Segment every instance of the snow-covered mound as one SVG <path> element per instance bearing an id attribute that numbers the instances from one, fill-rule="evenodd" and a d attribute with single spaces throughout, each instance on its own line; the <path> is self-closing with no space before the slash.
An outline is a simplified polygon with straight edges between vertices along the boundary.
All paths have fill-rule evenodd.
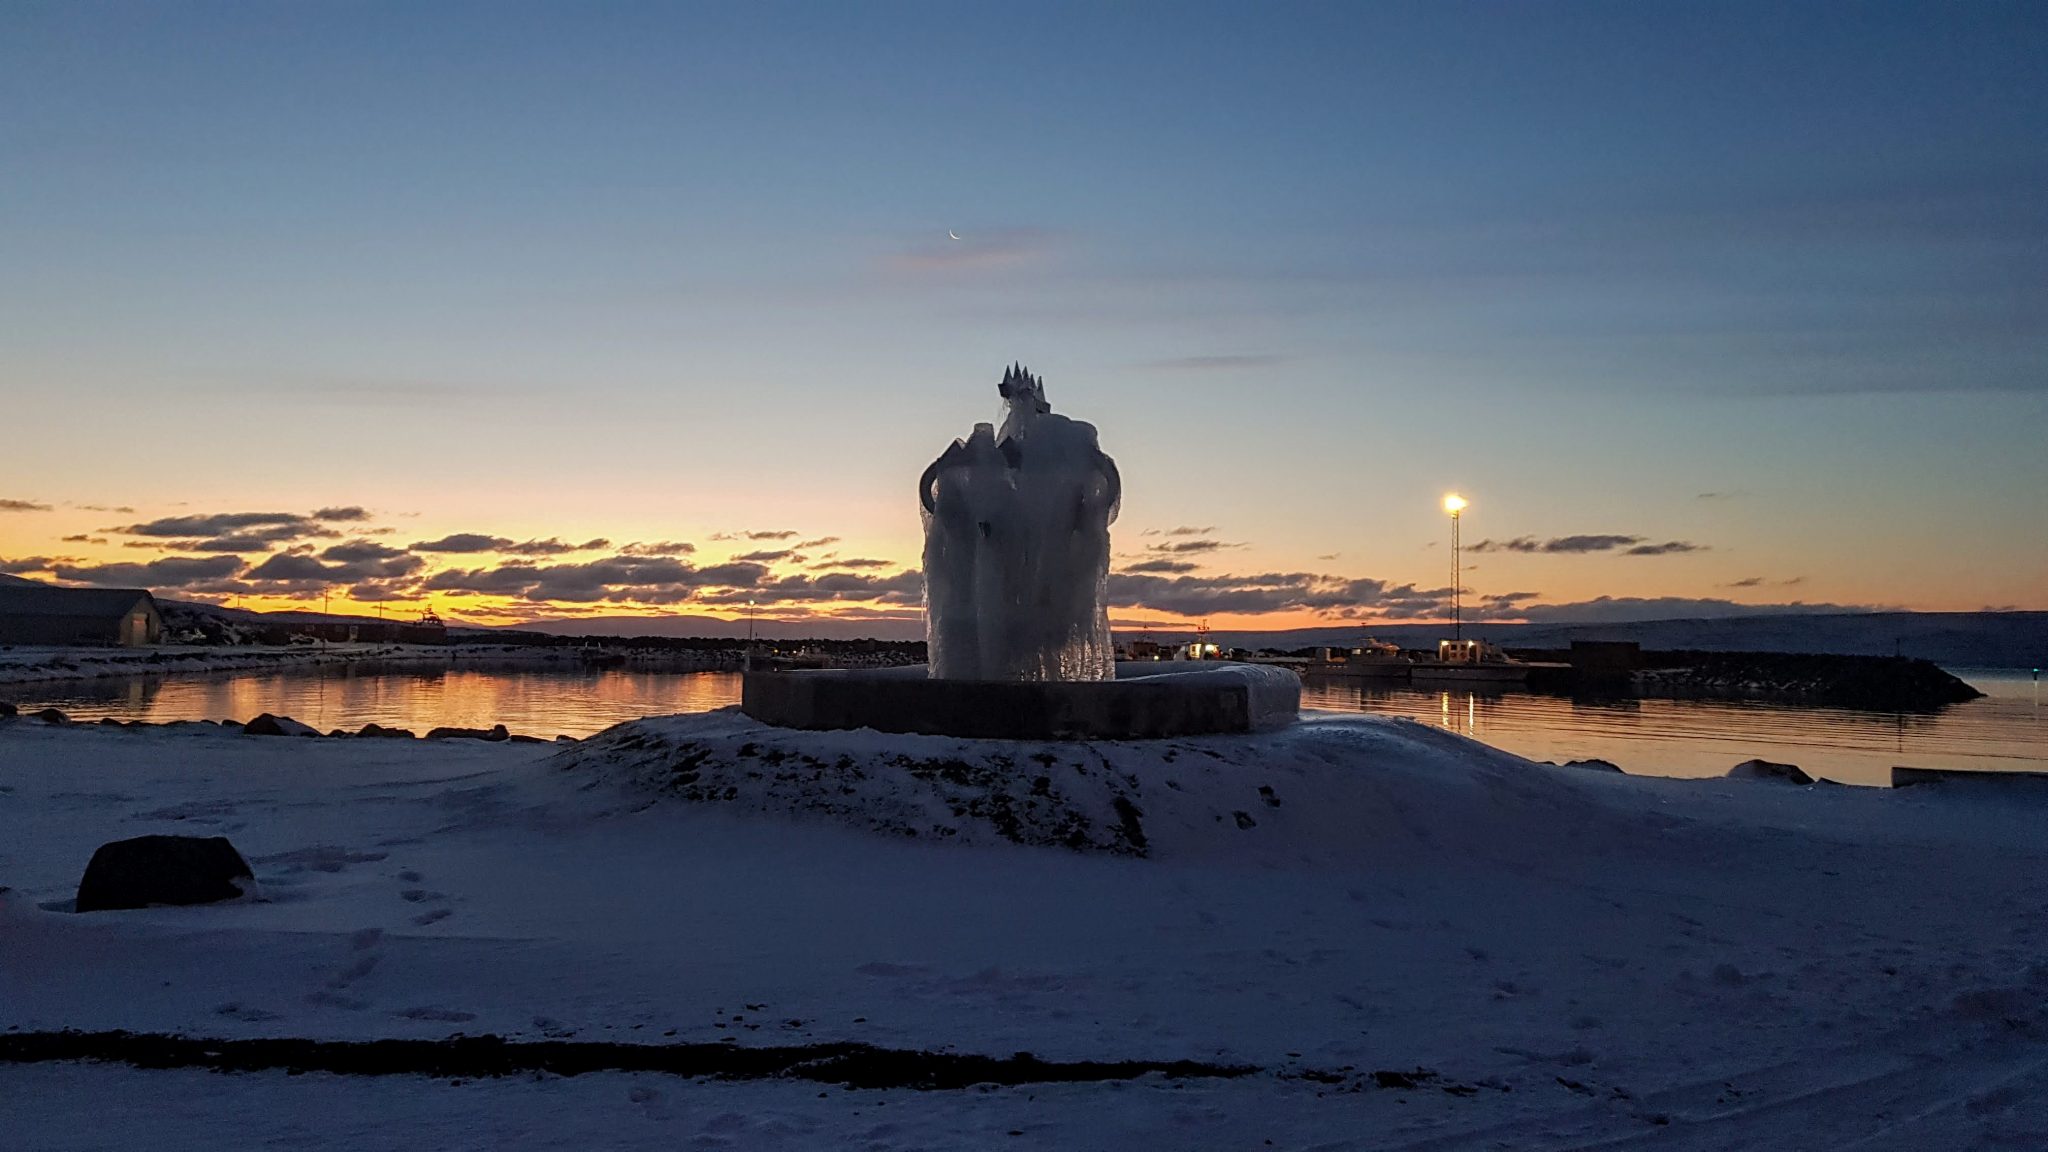
<path id="1" fill-rule="evenodd" d="M 806 731 L 769 726 L 730 709 L 619 724 L 557 755 L 554 764 L 674 800 L 751 814 L 828 820 L 891 836 L 980 844 L 1006 842 L 1135 856 L 1224 854 L 1306 859 L 1461 845 L 1477 849 L 1504 832 L 1527 844 L 1530 830 L 1595 819 L 1605 810 L 1584 782 L 1482 744 L 1407 720 L 1357 716 L 1319 718 L 1273 732 L 1145 741 L 1003 741 L 845 731 Z"/>

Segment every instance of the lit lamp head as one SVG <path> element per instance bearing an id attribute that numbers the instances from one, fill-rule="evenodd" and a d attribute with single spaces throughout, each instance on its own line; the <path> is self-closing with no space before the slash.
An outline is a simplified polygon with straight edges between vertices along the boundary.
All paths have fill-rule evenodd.
<path id="1" fill-rule="evenodd" d="M 1468 505 L 1468 501 L 1454 493 L 1445 496 L 1443 500 L 1443 509 L 1455 519 Z"/>

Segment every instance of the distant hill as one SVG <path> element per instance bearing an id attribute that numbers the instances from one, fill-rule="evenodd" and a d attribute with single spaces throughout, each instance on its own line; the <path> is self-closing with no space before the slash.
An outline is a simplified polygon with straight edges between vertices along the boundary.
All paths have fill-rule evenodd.
<path id="1" fill-rule="evenodd" d="M 1464 633 L 1508 646 L 1538 648 L 1567 647 L 1571 640 L 1633 640 L 1652 650 L 1799 652 L 1844 655 L 1890 655 L 1897 652 L 1951 666 L 2030 667 L 2048 663 L 2048 612 L 1956 613 L 1797 614 L 1596 624 L 1473 624 Z M 1369 635 L 1409 647 L 1428 648 L 1450 631 L 1441 624 L 1353 625 L 1265 631 L 1214 631 L 1210 639 L 1231 647 L 1288 649 L 1327 645 L 1350 646 Z M 692 614 L 533 621 L 518 628 L 569 636 L 615 637 L 744 638 L 747 622 Z M 920 621 L 783 622 L 758 620 L 755 635 L 768 640 L 835 639 L 922 639 Z M 1166 643 L 1193 638 L 1192 629 L 1117 629 L 1119 638 L 1148 636 Z"/>
<path id="2" fill-rule="evenodd" d="M 1897 653 L 1950 666 L 2033 667 L 2048 664 L 2048 612 L 1797 614 L 1596 624 L 1469 624 L 1463 634 L 1511 647 L 1563 648 L 1573 640 L 1637 641 L 1647 650 L 1743 651 L 1885 656 Z M 1217 630 L 1210 638 L 1228 646 L 1292 648 L 1325 645 L 1353 645 L 1366 634 L 1409 647 L 1430 647 L 1450 633 L 1443 624 L 1329 627 L 1266 632 Z M 1189 633 L 1152 632 L 1163 641 Z"/>
<path id="3" fill-rule="evenodd" d="M 0 573 L 0 584 L 15 585 L 38 585 L 42 583 L 34 580 L 9 574 Z"/>

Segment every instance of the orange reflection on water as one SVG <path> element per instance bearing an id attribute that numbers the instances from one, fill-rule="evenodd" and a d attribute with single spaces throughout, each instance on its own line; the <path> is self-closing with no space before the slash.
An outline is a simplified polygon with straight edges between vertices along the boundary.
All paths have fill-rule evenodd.
<path id="1" fill-rule="evenodd" d="M 643 716 L 705 711 L 738 703 L 740 677 L 731 673 L 676 674 L 619 670 L 508 672 L 472 669 L 384 670 L 335 668 L 235 674 L 204 678 L 137 678 L 121 683 L 58 686 L 45 701 L 83 718 L 248 720 L 263 712 L 286 715 L 324 731 L 338 728 L 353 731 L 369 723 L 424 731 L 437 726 L 485 728 L 502 723 L 515 733 L 551 737 L 558 734 L 582 736 Z"/>

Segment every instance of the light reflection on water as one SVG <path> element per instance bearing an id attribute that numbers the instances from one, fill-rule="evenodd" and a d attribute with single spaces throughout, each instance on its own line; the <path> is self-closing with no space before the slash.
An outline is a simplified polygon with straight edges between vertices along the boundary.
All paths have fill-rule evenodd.
<path id="1" fill-rule="evenodd" d="M 1311 678 L 1303 687 L 1306 708 L 1400 716 L 1443 727 L 1536 760 L 1605 759 L 1637 774 L 1716 776 L 1754 756 L 1797 764 L 1810 772 L 1851 783 L 1884 783 L 1892 766 L 2048 772 L 2048 731 L 2035 684 L 2024 670 L 1956 670 L 1988 697 L 1925 715 L 1898 715 L 1748 702 L 1633 700 L 1590 702 L 1534 694 L 1421 689 L 1356 680 Z M 266 711 L 293 717 L 321 729 L 356 729 L 371 722 L 423 731 L 436 726 L 486 727 L 499 723 L 525 734 L 582 736 L 647 715 L 702 711 L 738 703 L 740 679 L 737 673 L 465 669 L 378 671 L 329 668 L 227 674 L 216 677 L 148 677 L 17 687 L 12 694 L 28 708 L 58 707 L 80 719 L 247 719 Z"/>
<path id="2" fill-rule="evenodd" d="M 1353 679 L 1311 678 L 1304 684 L 1303 707 L 1401 716 L 1437 725 L 1536 760 L 1603 759 L 1634 773 L 1693 777 L 1722 775 L 1736 764 L 1754 757 L 1797 764 L 1810 773 L 1850 783 L 1887 784 L 1892 766 L 1978 770 L 2048 772 L 2048 721 L 2043 718 L 2038 684 L 2026 670 L 1956 669 L 1956 673 L 1988 696 L 1928 714 L 1899 714 L 1791 706 L 1769 702 L 1635 699 L 1589 701 L 1517 692 L 1432 690 Z"/>
<path id="3" fill-rule="evenodd" d="M 732 672 L 675 673 L 616 670 L 538 670 L 414 669 L 390 671 L 326 668 L 307 668 L 205 677 L 140 677 L 22 687 L 24 709 L 56 706 L 77 719 L 116 718 L 157 722 L 182 719 L 247 720 L 263 712 L 289 716 L 324 731 L 340 728 L 353 731 L 369 723 L 425 731 L 437 726 L 488 727 L 501 723 L 514 732 L 549 737 L 559 734 L 583 737 L 618 723 L 651 715 L 705 711 L 739 702 L 740 677 Z"/>

